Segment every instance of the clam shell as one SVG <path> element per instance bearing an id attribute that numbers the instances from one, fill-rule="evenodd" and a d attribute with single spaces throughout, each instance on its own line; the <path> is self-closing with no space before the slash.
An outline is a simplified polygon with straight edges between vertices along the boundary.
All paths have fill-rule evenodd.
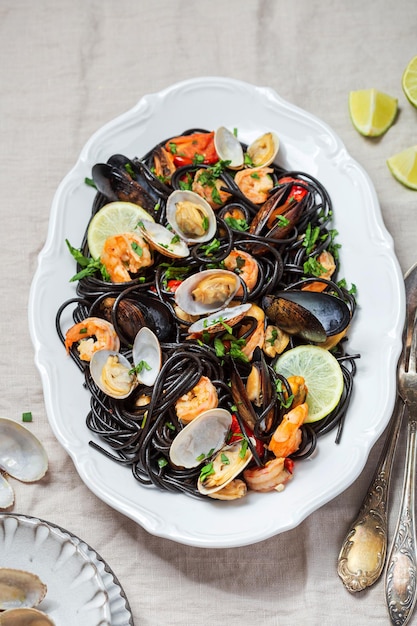
<path id="1" fill-rule="evenodd" d="M 0 472 L 0 509 L 4 509 L 8 508 L 13 505 L 14 499 L 14 492 L 12 487 L 3 475 Z"/>
<path id="2" fill-rule="evenodd" d="M 279 139 L 276 133 L 272 132 L 268 132 L 258 138 L 248 146 L 247 153 L 255 167 L 268 166 L 273 162 L 279 150 Z"/>
<path id="3" fill-rule="evenodd" d="M 55 626 L 55 622 L 47 615 L 43 612 L 33 608 L 18 608 L 5 611 L 0 616 L 0 626 Z"/>
<path id="4" fill-rule="evenodd" d="M 176 466 L 189 468 L 196 467 L 202 463 L 201 454 L 206 455 L 210 452 L 219 450 L 224 444 L 232 422 L 232 416 L 229 411 L 219 408 L 215 408 L 203 412 L 180 431 L 172 443 L 169 454 L 171 462 Z"/>
<path id="5" fill-rule="evenodd" d="M 222 447 L 217 453 L 213 460 L 213 464 L 214 474 L 208 475 L 204 481 L 199 478 L 197 486 L 200 493 L 204 495 L 209 495 L 221 490 L 239 475 L 252 459 L 253 455 L 249 447 L 245 450 L 244 456 L 242 453 L 243 440 L 237 440 L 230 444 Z M 223 460 L 227 458 L 227 463 Z"/>
<path id="6" fill-rule="evenodd" d="M 143 220 L 138 226 L 137 229 L 150 245 L 153 248 L 162 254 L 171 258 L 186 258 L 189 254 L 189 249 L 186 243 L 178 237 L 178 235 L 162 225 L 157 223 Z"/>
<path id="7" fill-rule="evenodd" d="M 222 126 L 215 131 L 214 140 L 215 148 L 220 160 L 231 162 L 227 165 L 231 169 L 239 169 L 243 167 L 244 161 L 244 154 L 243 149 L 239 141 L 233 133 L 226 128 Z"/>
<path id="8" fill-rule="evenodd" d="M 99 350 L 93 354 L 90 364 L 90 372 L 93 379 L 97 386 L 105 393 L 109 396 L 116 399 L 123 399 L 129 396 L 136 384 L 136 377 L 128 372 L 133 368 L 127 358 L 123 355 L 117 352 L 109 350 Z M 110 357 L 117 357 L 117 363 L 114 370 L 114 378 L 112 375 L 112 367 L 109 361 Z"/>
<path id="9" fill-rule="evenodd" d="M 192 275 L 180 284 L 175 293 L 175 299 L 176 303 L 182 310 L 191 315 L 202 315 L 216 312 L 226 307 L 230 302 L 240 287 L 240 279 L 235 273 L 227 270 L 212 269 L 201 272 Z M 220 289 L 215 295 L 215 299 L 209 298 L 205 301 L 195 297 L 193 293 L 204 284 L 203 281 L 209 281 L 213 283 L 217 277 L 220 288 L 223 279 L 228 282 L 228 287 L 224 292 Z M 205 292 L 204 288 L 201 295 L 204 296 Z"/>
<path id="10" fill-rule="evenodd" d="M 215 214 L 207 201 L 198 194 L 192 191 L 186 190 L 174 190 L 167 199 L 166 213 L 167 221 L 176 233 L 188 244 L 202 243 L 211 240 L 215 235 L 217 226 Z M 204 234 L 199 235 L 193 233 L 191 228 L 186 232 L 180 223 L 178 212 L 180 203 L 191 203 L 198 211 L 201 217 L 207 220 L 207 227 Z"/>
<path id="11" fill-rule="evenodd" d="M 36 574 L 22 570 L 10 568 L 0 568 L 0 610 L 12 609 L 23 607 L 35 607 L 42 601 L 45 596 L 47 591 L 47 587 Z"/>
<path id="12" fill-rule="evenodd" d="M 189 326 L 188 330 L 190 334 L 199 333 L 205 331 L 214 333 L 224 330 L 223 322 L 231 326 L 237 323 L 251 307 L 250 302 L 233 307 L 227 308 L 198 320 Z"/>
<path id="13" fill-rule="evenodd" d="M 24 426 L 10 419 L 4 418 L 0 418 L 0 468 L 4 470 L 8 475 L 22 482 L 33 482 L 41 479 L 45 474 L 48 468 L 48 460 L 46 452 L 40 441 Z"/>
<path id="14" fill-rule="evenodd" d="M 136 375 L 139 382 L 148 386 L 153 386 L 161 368 L 162 360 L 162 354 L 160 344 L 156 335 L 148 327 L 143 327 L 137 334 L 133 345 L 132 354 L 134 365 L 138 366 L 142 361 L 145 365 Z"/>

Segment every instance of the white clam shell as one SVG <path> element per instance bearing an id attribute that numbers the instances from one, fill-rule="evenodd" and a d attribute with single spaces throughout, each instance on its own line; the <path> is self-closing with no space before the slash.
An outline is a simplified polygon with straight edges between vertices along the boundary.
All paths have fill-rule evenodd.
<path id="1" fill-rule="evenodd" d="M 244 455 L 242 455 L 242 450 L 243 440 L 237 440 L 228 445 L 223 446 L 217 453 L 216 457 L 213 460 L 213 466 L 215 470 L 214 474 L 210 476 L 204 481 L 199 478 L 197 486 L 200 493 L 204 495 L 209 495 L 221 490 L 240 474 L 253 458 L 253 455 L 248 445 Z M 228 458 L 228 464 L 224 463 L 222 459 L 223 456 Z"/>
<path id="2" fill-rule="evenodd" d="M 132 367 L 128 359 L 118 352 L 109 350 L 99 350 L 93 354 L 90 364 L 90 372 L 93 379 L 97 386 L 106 394 L 116 399 L 123 399 L 129 396 L 136 384 L 136 379 L 134 375 L 129 375 L 130 383 L 131 384 L 121 385 L 116 382 L 111 388 L 104 379 L 103 381 L 102 372 L 109 358 L 115 356 L 122 367 L 130 371 Z M 124 382 L 128 377 L 128 373 L 124 378 Z M 124 385 L 126 388 L 123 393 L 122 389 Z"/>
<path id="3" fill-rule="evenodd" d="M 186 243 L 178 235 L 162 225 L 158 223 L 147 221 L 141 221 L 137 228 L 141 234 L 151 246 L 162 254 L 171 258 L 186 258 L 189 254 L 189 249 Z"/>
<path id="4" fill-rule="evenodd" d="M 206 455 L 211 451 L 215 452 L 223 446 L 230 428 L 232 421 L 232 416 L 229 411 L 219 408 L 215 408 L 203 412 L 180 431 L 172 443 L 169 454 L 171 462 L 176 466 L 189 468 L 196 467 L 202 463 L 201 455 Z"/>
<path id="5" fill-rule="evenodd" d="M 6 612 L 1 613 L 0 622 L 0 626 L 55 626 L 55 622 L 45 613 L 37 609 L 31 608 L 18 608 L 5 611 Z"/>
<path id="6" fill-rule="evenodd" d="M 23 607 L 34 607 L 41 603 L 47 592 L 47 587 L 35 573 L 22 570 L 10 568 L 0 568 L 0 610 L 12 609 Z M 0 617 L 0 625 L 2 623 Z"/>
<path id="7" fill-rule="evenodd" d="M 244 161 L 244 153 L 241 144 L 235 135 L 229 130 L 226 127 L 222 126 L 215 131 L 214 139 L 215 149 L 221 161 L 231 161 L 227 166 L 231 169 L 239 169 L 243 167 Z"/>
<path id="8" fill-rule="evenodd" d="M 135 338 L 132 351 L 132 356 L 135 367 L 142 362 L 146 365 L 141 370 L 136 373 L 137 378 L 140 383 L 149 386 L 153 386 L 161 368 L 162 360 L 162 354 L 160 344 L 156 335 L 147 326 L 140 329 Z"/>
<path id="9" fill-rule="evenodd" d="M 274 160 L 278 153 L 280 144 L 278 135 L 271 131 L 264 134 L 258 138 L 248 146 L 247 151 L 248 156 L 250 157 L 255 167 L 264 167 L 270 165 Z"/>
<path id="10" fill-rule="evenodd" d="M 236 293 L 240 286 L 240 280 L 238 276 L 229 270 L 211 269 L 194 274 L 190 276 L 180 284 L 175 293 L 175 299 L 176 303 L 182 310 L 191 315 L 206 315 L 224 308 L 228 305 Z M 211 303 L 205 303 L 193 298 L 192 293 L 203 280 L 211 277 L 215 278 L 217 274 L 220 277 L 224 276 L 231 280 L 234 284 L 233 291 L 222 302 L 218 301 Z"/>
<path id="11" fill-rule="evenodd" d="M 186 190 L 174 190 L 167 199 L 166 213 L 167 221 L 176 233 L 188 244 L 202 243 L 211 240 L 215 235 L 217 226 L 215 214 L 212 208 L 207 201 L 198 194 L 192 191 Z M 182 202 L 190 202 L 198 207 L 206 218 L 208 223 L 207 231 L 202 235 L 192 235 L 185 233 L 179 224 L 177 218 L 177 205 Z"/>
<path id="12" fill-rule="evenodd" d="M 14 492 L 12 487 L 5 477 L 0 473 L 0 509 L 5 509 L 10 507 L 14 502 Z"/>
<path id="13" fill-rule="evenodd" d="M 46 452 L 40 441 L 27 428 L 15 421 L 7 418 L 0 418 L 0 468 L 4 470 L 8 475 L 22 482 L 33 482 L 41 479 L 45 474 L 48 468 L 48 460 Z"/>
<path id="14" fill-rule="evenodd" d="M 224 328 L 221 323 L 229 323 L 229 325 L 235 324 L 234 320 L 239 321 L 244 315 L 252 306 L 249 302 L 235 307 L 230 307 L 216 312 L 198 320 L 188 327 L 188 333 L 200 333 L 204 331 L 215 332 Z"/>

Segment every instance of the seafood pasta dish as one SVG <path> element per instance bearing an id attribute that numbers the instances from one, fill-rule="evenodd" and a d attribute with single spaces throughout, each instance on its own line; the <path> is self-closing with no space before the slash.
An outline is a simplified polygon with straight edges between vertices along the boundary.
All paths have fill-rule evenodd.
<path id="1" fill-rule="evenodd" d="M 355 287 L 339 274 L 341 249 L 331 222 L 335 208 L 322 184 L 306 172 L 285 170 L 279 166 L 279 137 L 267 131 L 249 146 L 239 140 L 238 129 L 219 128 L 210 130 L 192 128 L 179 136 L 166 138 L 141 157 L 113 154 L 106 163 L 96 163 L 87 182 L 97 190 L 82 242 L 66 242 L 75 262 L 76 297 L 64 302 L 57 312 L 56 327 L 64 348 L 81 371 L 91 398 L 86 424 L 91 433 L 92 454 L 103 454 L 120 464 L 126 465 L 140 484 L 196 497 L 233 500 L 255 491 L 281 491 L 297 471 L 297 464 L 313 456 L 320 437 L 334 429 L 335 446 L 340 439 L 352 391 L 356 356 L 346 351 L 347 333 L 356 312 Z M 71 308 L 74 325 L 63 328 L 63 312 Z"/>

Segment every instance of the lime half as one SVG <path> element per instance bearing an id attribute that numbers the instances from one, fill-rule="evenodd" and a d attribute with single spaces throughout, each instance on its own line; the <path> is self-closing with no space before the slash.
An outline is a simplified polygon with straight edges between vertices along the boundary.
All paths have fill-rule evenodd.
<path id="1" fill-rule="evenodd" d="M 302 376 L 305 380 L 308 390 L 306 401 L 310 410 L 306 422 L 315 422 L 325 417 L 336 407 L 341 397 L 344 386 L 343 374 L 340 365 L 337 360 L 328 350 L 312 345 L 301 345 L 283 353 L 278 359 L 275 366 L 276 372 L 287 378 L 291 376 Z"/>
<path id="2" fill-rule="evenodd" d="M 95 259 L 99 258 L 102 252 L 105 241 L 108 237 L 126 232 L 130 232 L 134 230 L 139 222 L 145 220 L 154 221 L 153 217 L 138 205 L 129 202 L 115 201 L 104 206 L 93 216 L 88 227 L 87 234 L 88 245 L 91 256 Z"/>

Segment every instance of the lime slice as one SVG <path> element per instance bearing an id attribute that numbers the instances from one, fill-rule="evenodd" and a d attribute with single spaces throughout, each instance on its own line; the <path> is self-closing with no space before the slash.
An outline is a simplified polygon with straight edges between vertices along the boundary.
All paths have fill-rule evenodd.
<path id="1" fill-rule="evenodd" d="M 154 221 L 153 217 L 138 205 L 128 202 L 116 201 L 103 206 L 92 218 L 88 227 L 87 236 L 88 245 L 91 256 L 95 259 L 100 258 L 104 243 L 108 237 L 125 232 L 130 232 L 135 229 L 139 221 L 146 220 Z"/>
<path id="2" fill-rule="evenodd" d="M 410 103 L 417 108 L 417 56 L 415 56 L 409 63 L 404 71 L 402 78 L 402 87 L 405 94 Z"/>
<path id="3" fill-rule="evenodd" d="M 384 93 L 380 92 L 375 89 L 352 91 L 349 94 L 349 110 L 352 122 L 357 131 L 363 135 L 373 137 L 381 136 L 388 130 L 393 123 L 397 113 L 398 107 L 398 100 Z"/>
<path id="4" fill-rule="evenodd" d="M 287 378 L 291 376 L 302 376 L 305 380 L 308 390 L 306 401 L 310 410 L 306 422 L 315 422 L 325 417 L 337 406 L 344 388 L 344 381 L 341 367 L 336 359 L 329 351 L 317 346 L 307 345 L 301 345 L 283 353 L 278 359 L 275 366 L 276 372 Z"/>
<path id="5" fill-rule="evenodd" d="M 408 148 L 401 152 L 389 158 L 387 162 L 388 167 L 395 178 L 404 185 L 412 189 L 417 190 L 417 145 Z"/>

